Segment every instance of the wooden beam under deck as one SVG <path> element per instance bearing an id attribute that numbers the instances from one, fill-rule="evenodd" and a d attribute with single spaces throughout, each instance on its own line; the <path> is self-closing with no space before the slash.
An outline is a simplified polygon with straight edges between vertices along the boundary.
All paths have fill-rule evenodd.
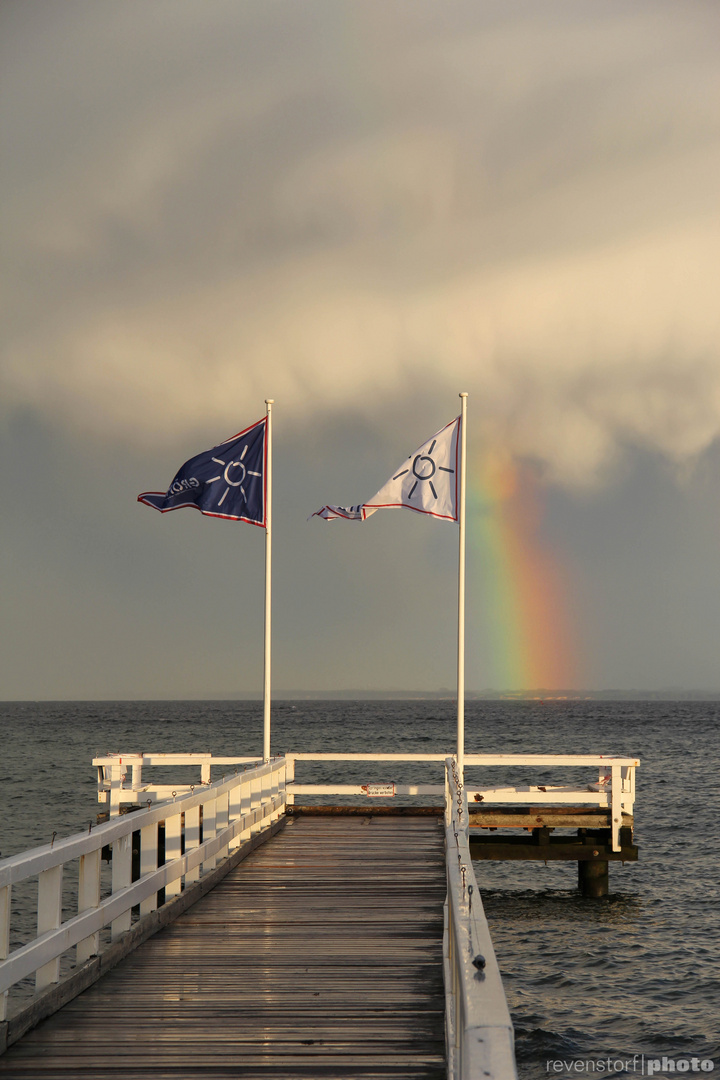
<path id="1" fill-rule="evenodd" d="M 491 828 L 521 828 L 527 830 L 541 827 L 611 829 L 610 810 L 584 806 L 515 806 L 481 805 L 469 803 L 470 827 Z M 415 816 L 444 817 L 444 806 L 406 806 L 376 805 L 369 801 L 363 805 L 295 805 L 287 807 L 287 815 L 295 817 L 322 816 Z M 622 826 L 633 828 L 633 816 L 622 814 Z"/>
<path id="2" fill-rule="evenodd" d="M 611 810 L 584 806 L 480 806 L 470 803 L 468 808 L 471 827 L 492 828 L 498 827 L 532 829 L 541 827 L 611 829 Z M 633 827 L 633 816 L 622 814 L 622 827 Z"/>
<path id="3" fill-rule="evenodd" d="M 471 857 L 478 860 L 516 860 L 545 862 L 559 860 L 583 862 L 638 861 L 639 848 L 628 837 L 623 838 L 620 851 L 613 851 L 606 835 L 568 837 L 556 837 L 547 835 L 549 829 L 537 829 L 534 836 L 491 835 L 471 829 L 469 841 Z"/>
<path id="4" fill-rule="evenodd" d="M 434 816 L 296 816 L 279 834 L 252 853 L 211 892 L 57 1014 L 42 1023 L 0 1057 L 0 1075 L 25 1080 L 73 1080 L 99 1077 L 124 1080 L 236 1080 L 342 1077 L 440 1080 L 445 1077 L 442 945 L 445 869 L 442 822 Z"/>

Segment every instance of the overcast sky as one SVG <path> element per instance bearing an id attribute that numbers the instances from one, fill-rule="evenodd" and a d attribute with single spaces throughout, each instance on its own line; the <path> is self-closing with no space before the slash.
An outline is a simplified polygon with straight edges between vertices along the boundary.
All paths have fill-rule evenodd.
<path id="1" fill-rule="evenodd" d="M 0 8 L 2 208 L 1 435 L 3 470 L 0 698 L 181 697 L 261 691 L 263 532 L 184 511 L 162 516 L 135 502 L 139 491 L 165 489 L 181 462 L 263 416 L 265 397 L 275 398 L 274 685 L 286 690 L 429 689 L 454 686 L 457 527 L 395 510 L 361 523 L 305 521 L 323 502 L 356 503 L 372 496 L 402 459 L 459 412 L 458 391 L 469 391 L 468 688 L 720 689 L 720 186 L 720 7 L 709 0 L 445 0 L 62 0 L 5 0 Z"/>

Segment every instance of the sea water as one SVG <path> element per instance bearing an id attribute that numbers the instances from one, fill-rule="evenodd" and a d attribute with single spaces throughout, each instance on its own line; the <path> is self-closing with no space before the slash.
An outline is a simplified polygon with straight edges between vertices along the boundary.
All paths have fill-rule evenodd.
<path id="1" fill-rule="evenodd" d="M 718 769 L 720 765 L 720 702 L 491 701 L 467 703 L 466 751 L 489 753 L 599 753 L 638 757 L 635 839 L 641 849 L 638 863 L 610 865 L 610 896 L 588 900 L 577 893 L 577 864 L 476 862 L 475 867 L 513 1018 L 520 1080 L 573 1075 L 666 1075 L 670 1070 L 720 1074 L 720 900 L 718 882 Z M 90 761 L 96 753 L 145 751 L 208 752 L 229 756 L 262 754 L 262 705 L 258 702 L 178 702 L 0 703 L 0 851 L 4 857 L 86 828 L 97 814 L 96 775 Z M 272 751 L 451 752 L 455 737 L 455 711 L 451 701 L 278 702 L 273 705 Z M 315 782 L 384 780 L 442 782 L 440 765 L 298 763 L 298 779 Z M 566 783 L 575 777 L 572 771 L 545 769 L 468 771 L 468 779 L 484 783 Z"/>

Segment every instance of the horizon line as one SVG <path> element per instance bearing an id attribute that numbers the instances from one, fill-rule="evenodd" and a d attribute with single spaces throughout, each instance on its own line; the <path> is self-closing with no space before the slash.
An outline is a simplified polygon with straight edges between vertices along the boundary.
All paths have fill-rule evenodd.
<path id="1" fill-rule="evenodd" d="M 489 688 L 478 691 L 466 691 L 465 700 L 571 700 L 575 701 L 600 699 L 625 700 L 682 700 L 687 699 L 720 700 L 720 689 L 689 689 L 673 687 L 656 690 L 628 688 L 584 689 L 552 689 L 539 687 L 520 690 L 497 690 Z M 371 689 L 321 690 L 281 689 L 273 695 L 272 702 L 292 701 L 355 700 L 430 700 L 457 701 L 457 694 L 445 687 L 434 690 L 375 690 Z M 122 697 L 114 696 L 81 696 L 0 698 L 0 704 L 57 702 L 207 701 L 263 701 L 262 693 L 258 691 L 248 692 L 235 692 L 209 694 L 198 692 L 179 697 L 170 697 L 162 695 Z"/>

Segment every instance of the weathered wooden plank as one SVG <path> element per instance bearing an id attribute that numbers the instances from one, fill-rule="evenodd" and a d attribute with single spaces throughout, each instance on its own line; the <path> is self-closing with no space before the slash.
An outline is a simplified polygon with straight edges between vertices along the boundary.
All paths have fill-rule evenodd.
<path id="1" fill-rule="evenodd" d="M 194 907 L 0 1058 L 0 1076 L 70 1079 L 98 1074 L 140 1080 L 276 1077 L 435 1079 L 444 1076 L 444 997 L 442 979 L 442 903 L 445 893 L 443 833 L 435 817 L 316 817 L 299 815 L 276 837 L 254 853 Z"/>

